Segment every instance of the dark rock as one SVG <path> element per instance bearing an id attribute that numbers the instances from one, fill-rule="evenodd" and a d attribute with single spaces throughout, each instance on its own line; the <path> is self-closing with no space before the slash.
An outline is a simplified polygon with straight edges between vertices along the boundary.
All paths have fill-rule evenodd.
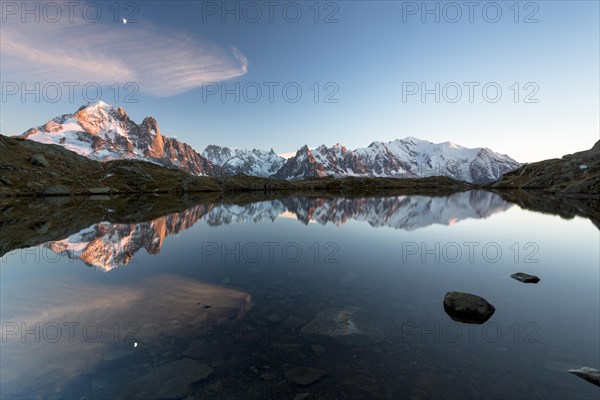
<path id="1" fill-rule="evenodd" d="M 446 293 L 443 303 L 446 313 L 454 320 L 458 322 L 477 324 L 481 324 L 487 321 L 495 312 L 495 307 L 488 302 L 483 298 L 479 296 L 467 293 L 454 291 Z"/>
<path id="2" fill-rule="evenodd" d="M 110 187 L 97 187 L 95 188 L 90 188 L 89 191 L 90 194 L 104 194 L 112 192 Z"/>
<path id="3" fill-rule="evenodd" d="M 50 186 L 47 186 L 42 189 L 42 193 L 45 195 L 67 195 L 71 194 L 69 188 L 63 185 L 54 185 Z"/>
<path id="4" fill-rule="evenodd" d="M 299 317 L 294 315 L 290 315 L 285 319 L 284 323 L 285 327 L 293 329 L 295 329 L 299 328 L 307 323 L 307 321 L 302 318 Z"/>
<path id="5" fill-rule="evenodd" d="M 311 346 L 311 350 L 316 354 L 314 355 L 320 356 L 324 354 L 326 350 L 326 349 L 323 345 L 317 344 L 312 344 Z"/>
<path id="6" fill-rule="evenodd" d="M 43 154 L 34 154 L 29 160 L 30 163 L 37 166 L 42 167 L 49 167 L 49 164 Z"/>
<path id="7" fill-rule="evenodd" d="M 217 382 L 212 384 L 208 384 L 205 389 L 205 392 L 209 394 L 218 394 L 222 392 L 223 392 L 224 388 L 223 382 L 219 381 Z"/>
<path id="8" fill-rule="evenodd" d="M 583 367 L 576 370 L 572 369 L 567 371 L 595 385 L 600 386 L 600 370 L 595 369 L 588 367 Z"/>
<path id="9" fill-rule="evenodd" d="M 303 386 L 307 386 L 314 383 L 318 381 L 323 377 L 326 376 L 326 372 L 322 370 L 306 367 L 298 367 L 286 371 L 285 376 L 288 380 L 298 385 Z"/>
<path id="10" fill-rule="evenodd" d="M 260 378 L 265 381 L 271 381 L 276 379 L 277 377 L 277 375 L 275 373 L 271 372 L 264 372 L 264 373 L 260 375 Z"/>
<path id="11" fill-rule="evenodd" d="M 49 221 L 41 221 L 33 226 L 33 229 L 39 234 L 44 234 L 48 233 L 49 227 L 53 224 Z"/>
<path id="12" fill-rule="evenodd" d="M 512 278 L 524 283 L 538 283 L 540 280 L 540 278 L 534 275 L 527 274 L 525 273 L 519 272 L 511 275 Z"/>
<path id="13" fill-rule="evenodd" d="M 269 322 L 274 323 L 276 323 L 280 321 L 281 319 L 278 315 L 274 314 L 272 314 L 266 317 L 266 318 Z"/>

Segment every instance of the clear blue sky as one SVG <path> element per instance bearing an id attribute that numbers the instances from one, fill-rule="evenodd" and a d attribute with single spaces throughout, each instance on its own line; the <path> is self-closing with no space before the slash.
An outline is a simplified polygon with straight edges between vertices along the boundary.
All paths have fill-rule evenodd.
<path id="1" fill-rule="evenodd" d="M 350 148 L 366 146 L 371 142 L 413 136 L 436 142 L 451 141 L 468 147 L 485 146 L 524 162 L 550 158 L 591 147 L 599 138 L 599 21 L 599 1 L 551 1 L 529 2 L 478 2 L 471 17 L 464 2 L 427 2 L 428 9 L 438 7 L 439 23 L 435 14 L 422 14 L 423 2 L 357 1 L 315 2 L 275 2 L 271 19 L 265 2 L 247 2 L 137 1 L 120 3 L 118 10 L 114 2 L 102 3 L 102 17 L 95 17 L 95 6 L 74 9 L 72 23 L 65 8 L 60 19 L 54 10 L 39 8 L 40 19 L 3 5 L 1 49 L 2 95 L 1 134 L 19 134 L 58 115 L 73 112 L 85 102 L 80 86 L 97 81 L 103 89 L 102 100 L 122 106 L 137 123 L 147 116 L 155 116 L 164 135 L 175 136 L 202 151 L 209 143 L 241 148 L 271 148 L 280 153 L 294 151 L 306 143 L 312 147 L 341 143 Z M 13 84 L 58 82 L 64 93 L 52 104 L 52 88 L 37 102 L 33 95 L 8 94 Z M 240 102 L 230 93 L 223 102 L 220 93 L 209 95 L 202 82 L 220 91 L 223 85 L 233 90 L 238 82 Z M 440 102 L 436 104 L 434 95 L 407 94 L 422 84 L 435 91 L 436 82 L 440 83 Z M 125 102 L 133 81 L 139 88 L 135 103 Z M 81 83 L 70 100 L 63 82 Z M 337 103 L 325 103 L 326 97 L 336 91 Z M 302 97 L 294 104 L 295 87 L 302 88 Z M 269 81 L 278 83 L 269 102 Z M 469 98 L 469 88 L 463 82 L 474 82 L 472 103 Z M 121 91 L 116 98 L 110 83 L 116 82 Z M 463 95 L 455 104 L 456 88 L 456 81 Z M 494 103 L 496 86 L 502 90 L 502 96 Z M 261 87 L 262 95 L 255 103 L 257 85 Z M 289 86 L 286 99 L 281 89 L 288 82 Z M 223 15 L 226 7 L 240 10 Z M 481 88 L 489 83 L 486 100 Z M 455 4 L 460 6 L 461 17 L 457 17 Z M 303 13 L 293 24 L 298 9 Z M 320 86 L 316 101 L 315 81 Z M 503 14 L 496 18 L 497 4 Z M 513 99 L 518 86 L 519 100 Z"/>

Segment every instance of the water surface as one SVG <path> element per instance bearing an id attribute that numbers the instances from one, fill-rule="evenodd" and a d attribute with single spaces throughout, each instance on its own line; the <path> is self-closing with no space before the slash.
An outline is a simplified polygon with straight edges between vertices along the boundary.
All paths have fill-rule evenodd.
<path id="1" fill-rule="evenodd" d="M 575 217 L 571 219 L 525 210 L 490 192 L 475 191 L 444 196 L 396 196 L 359 198 L 290 196 L 256 202 L 205 202 L 150 218 L 113 218 L 109 206 L 94 223 L 84 227 L 70 225 L 62 230 L 63 236 L 33 247 L 12 249 L 1 258 L 2 398 L 84 398 L 147 397 L 143 390 L 161 386 L 171 397 L 226 398 L 289 398 L 309 392 L 314 398 L 541 398 L 599 398 L 599 388 L 566 372 L 569 368 L 600 366 L 600 318 L 599 229 L 587 218 Z M 309 338 L 302 329 L 326 310 L 356 311 L 358 328 L 379 333 L 360 343 L 344 343 L 327 337 Z M 497 308 L 485 325 L 457 323 L 445 313 L 442 302 L 446 292 L 456 290 L 481 295 Z M 154 371 L 178 373 L 177 361 L 192 360 L 213 370 L 206 378 L 171 386 L 149 379 Z M 300 366 L 321 370 L 319 379 L 305 387 L 293 382 L 288 372 Z M 524 284 L 509 277 L 517 271 L 540 276 L 539 284 Z M 52 231 L 52 225 L 36 224 L 30 231 L 37 240 Z"/>

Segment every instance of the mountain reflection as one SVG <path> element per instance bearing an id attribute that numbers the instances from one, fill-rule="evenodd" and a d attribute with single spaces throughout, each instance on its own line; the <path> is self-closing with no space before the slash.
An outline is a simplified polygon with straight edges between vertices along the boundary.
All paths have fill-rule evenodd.
<path id="1" fill-rule="evenodd" d="M 512 206 L 493 193 L 481 191 L 470 191 L 442 197 L 418 196 L 403 196 L 363 198 L 317 198 L 293 196 L 282 199 L 257 202 L 241 205 L 223 203 L 198 205 L 183 211 L 169 214 L 146 222 L 128 224 L 104 222 L 97 223 L 62 240 L 47 242 L 45 246 L 62 256 L 80 260 L 100 270 L 108 271 L 116 267 L 127 265 L 135 253 L 144 248 L 151 255 L 159 254 L 165 237 L 182 232 L 202 220 L 210 226 L 217 226 L 235 223 L 273 221 L 279 217 L 294 217 L 302 223 L 334 224 L 339 226 L 351 220 L 366 222 L 373 227 L 388 227 L 410 231 L 436 224 L 451 225 L 469 218 L 486 218 L 496 213 L 505 211 Z"/>

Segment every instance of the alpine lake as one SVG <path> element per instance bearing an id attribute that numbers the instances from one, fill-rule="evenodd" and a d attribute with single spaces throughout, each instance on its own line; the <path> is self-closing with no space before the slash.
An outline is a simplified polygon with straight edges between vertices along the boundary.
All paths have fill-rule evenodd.
<path id="1" fill-rule="evenodd" d="M 445 195 L 399 195 L 360 197 L 279 195 L 272 198 L 240 199 L 185 198 L 173 203 L 158 196 L 111 199 L 106 196 L 25 199 L 0 202 L 1 372 L 1 398 L 17 399 L 390 399 L 600 399 L 600 388 L 566 371 L 600 365 L 600 248 L 597 204 L 557 201 L 523 193 L 523 202 L 508 201 L 500 194 L 487 191 L 468 191 Z M 446 293 L 456 291 L 474 294 L 488 301 L 496 309 L 488 319 L 474 323 L 459 318 L 443 306 Z M 526 283 L 510 276 L 518 272 L 538 276 L 538 283 Z"/>

